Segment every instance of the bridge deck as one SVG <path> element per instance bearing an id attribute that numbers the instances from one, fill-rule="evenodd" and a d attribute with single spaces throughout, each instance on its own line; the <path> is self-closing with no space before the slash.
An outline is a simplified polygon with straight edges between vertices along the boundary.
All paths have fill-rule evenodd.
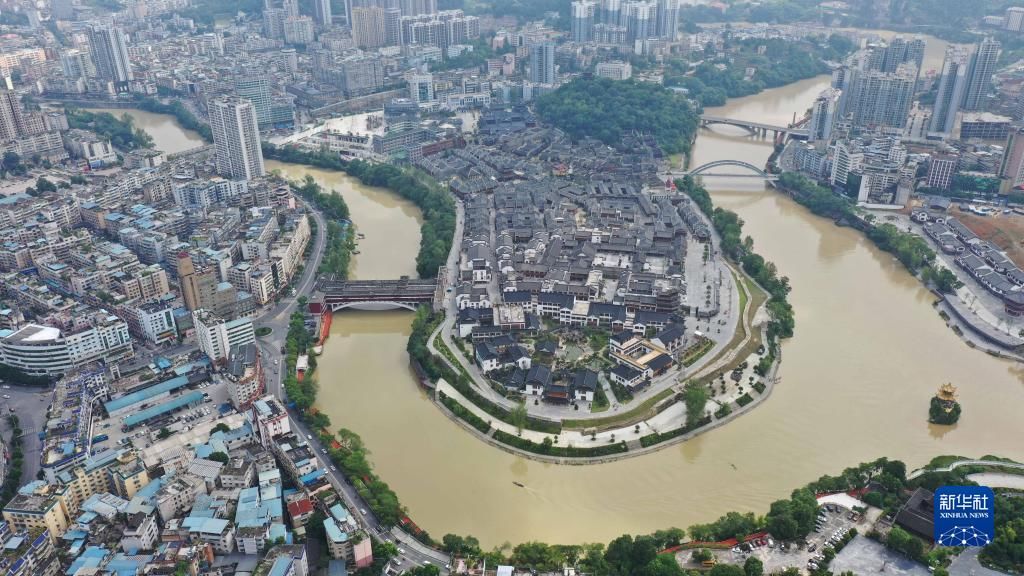
<path id="1" fill-rule="evenodd" d="M 318 287 L 324 298 L 331 301 L 348 300 L 374 300 L 382 297 L 429 301 L 434 297 L 437 284 L 435 279 L 403 279 L 401 280 L 361 280 L 351 281 L 329 280 L 321 281 Z"/>
<path id="2" fill-rule="evenodd" d="M 808 133 L 806 128 L 795 126 L 781 126 L 762 123 L 754 121 L 750 121 L 726 117 L 709 115 L 701 115 L 701 121 L 704 123 L 711 123 L 726 124 L 754 129 L 789 133 L 796 135 L 804 135 Z"/>

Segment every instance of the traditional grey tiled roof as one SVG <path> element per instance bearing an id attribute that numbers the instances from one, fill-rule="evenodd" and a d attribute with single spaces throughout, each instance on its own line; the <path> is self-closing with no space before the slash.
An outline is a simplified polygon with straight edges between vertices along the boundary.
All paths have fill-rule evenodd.
<path id="1" fill-rule="evenodd" d="M 572 386 L 573 390 L 595 391 L 599 384 L 597 372 L 587 369 L 580 369 L 573 374 L 572 381 Z"/>

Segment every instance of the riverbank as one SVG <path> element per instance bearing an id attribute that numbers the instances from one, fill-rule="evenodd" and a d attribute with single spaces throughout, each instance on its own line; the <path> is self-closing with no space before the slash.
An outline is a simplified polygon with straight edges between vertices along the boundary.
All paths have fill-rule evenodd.
<path id="1" fill-rule="evenodd" d="M 777 189 L 784 192 L 816 215 L 832 219 L 836 224 L 857 229 L 880 249 L 894 255 L 909 273 L 936 295 L 936 305 L 947 326 L 971 348 L 978 348 L 990 354 L 1017 361 L 1024 361 L 1018 351 L 1019 339 L 1004 335 L 976 315 L 964 310 L 953 292 L 957 286 L 955 276 L 938 260 L 936 252 L 924 236 L 911 232 L 903 232 L 890 223 L 878 223 L 872 215 L 862 215 L 852 202 L 815 183 L 805 176 L 792 172 L 783 172 L 777 183 Z"/>
<path id="2" fill-rule="evenodd" d="M 410 169 L 402 169 L 390 164 L 372 164 L 357 160 L 345 161 L 335 154 L 306 152 L 294 147 L 277 147 L 264 142 L 263 151 L 265 158 L 295 164 L 299 164 L 343 172 L 356 178 L 364 185 L 385 188 L 412 202 L 421 210 L 423 217 L 419 250 L 416 260 L 417 274 L 422 278 L 436 277 L 441 266 L 445 264 L 451 248 L 455 231 L 455 203 L 450 194 L 426 174 Z"/>
<path id="3" fill-rule="evenodd" d="M 509 424 L 486 419 L 476 406 L 460 397 L 457 391 L 446 390 L 451 386 L 442 379 L 438 381 L 435 403 L 443 414 L 478 439 L 507 453 L 542 463 L 577 466 L 603 464 L 649 454 L 687 441 L 718 428 L 748 413 L 769 398 L 778 380 L 777 373 L 781 360 L 781 353 L 769 366 L 762 389 L 745 403 L 732 402 L 727 411 L 706 416 L 694 426 L 683 425 L 662 433 L 645 421 L 643 428 L 651 433 L 637 437 L 629 427 L 595 435 L 594 442 L 607 442 L 606 446 L 615 445 L 615 436 L 630 438 L 628 442 L 619 440 L 627 448 L 600 455 L 587 455 L 586 451 L 573 456 L 538 453 L 537 448 L 525 449 L 519 445 L 514 445 L 495 433 L 502 432 L 505 438 L 512 437 L 514 431 L 507 429 Z M 461 408 L 463 412 L 457 414 L 450 402 Z M 576 440 L 585 439 L 587 435 L 576 435 Z M 666 406 L 659 414 L 670 411 L 670 406 Z M 554 441 L 547 445 L 549 450 L 554 447 Z M 534 442 L 530 443 L 535 447 L 545 446 Z M 671 406 L 682 404 L 681 398 Z M 685 417 L 685 412 L 675 415 Z M 560 440 L 567 443 L 573 440 Z"/>

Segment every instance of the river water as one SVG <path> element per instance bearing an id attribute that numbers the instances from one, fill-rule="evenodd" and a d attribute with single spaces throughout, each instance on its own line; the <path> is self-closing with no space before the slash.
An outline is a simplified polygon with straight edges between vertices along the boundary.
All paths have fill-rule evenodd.
<path id="1" fill-rule="evenodd" d="M 98 113 L 107 112 L 119 118 L 126 113 L 132 117 L 135 126 L 143 129 L 153 137 L 156 148 L 168 154 L 173 154 L 205 145 L 205 140 L 196 132 L 184 129 L 173 116 L 154 113 L 137 109 L 112 109 L 90 108 L 89 111 Z"/>
<path id="2" fill-rule="evenodd" d="M 797 324 L 795 336 L 784 343 L 780 382 L 770 400 L 747 415 L 695 439 L 649 455 L 596 466 L 560 466 L 529 461 L 489 447 L 443 416 L 417 387 L 404 352 L 411 314 L 403 312 L 338 313 L 319 365 L 320 404 L 336 425 L 353 429 L 364 437 L 378 474 L 395 489 L 415 522 L 438 538 L 446 532 L 474 534 L 487 546 L 534 540 L 565 543 L 605 541 L 623 533 L 639 533 L 711 520 L 729 510 L 765 512 L 769 503 L 816 477 L 880 456 L 904 459 L 912 468 L 939 454 L 996 454 L 1023 459 L 1024 368 L 968 348 L 946 327 L 931 306 L 932 297 L 889 256 L 875 249 L 860 234 L 815 217 L 794 202 L 752 180 L 707 179 L 717 204 L 739 212 L 759 251 L 791 279 Z M 338 174 L 305 167 L 269 163 L 293 178 L 308 174 L 345 195 L 360 231 L 366 234 L 353 267 L 354 278 L 391 278 L 414 273 L 420 215 L 412 205 Z M 712 113 L 782 123 L 806 109 L 828 80 L 824 76 L 734 101 Z M 762 166 L 771 151 L 771 144 L 723 126 L 699 135 L 692 165 L 718 159 L 738 159 Z M 958 426 L 942 429 L 926 424 L 928 401 L 940 384 L 949 380 L 959 387 L 964 413 Z M 139 115 L 136 122 L 152 134 L 158 147 L 180 145 L 183 134 L 171 123 L 150 124 Z"/>

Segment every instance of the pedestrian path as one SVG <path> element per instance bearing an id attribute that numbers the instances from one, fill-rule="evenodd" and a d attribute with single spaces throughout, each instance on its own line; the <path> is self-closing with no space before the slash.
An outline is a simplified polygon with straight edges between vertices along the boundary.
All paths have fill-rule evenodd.
<path id="1" fill-rule="evenodd" d="M 655 432 L 664 432 L 684 425 L 686 417 L 685 404 L 675 403 L 655 416 L 638 424 L 600 432 L 595 434 L 586 434 L 578 430 L 563 430 L 558 436 L 558 445 L 585 448 L 597 447 L 624 440 L 628 441 Z M 555 435 L 527 429 L 518 430 L 515 426 L 497 419 L 466 399 L 461 393 L 442 378 L 437 384 L 437 391 L 454 400 L 475 415 L 491 425 L 495 429 L 540 444 L 547 438 L 554 439 Z"/>

